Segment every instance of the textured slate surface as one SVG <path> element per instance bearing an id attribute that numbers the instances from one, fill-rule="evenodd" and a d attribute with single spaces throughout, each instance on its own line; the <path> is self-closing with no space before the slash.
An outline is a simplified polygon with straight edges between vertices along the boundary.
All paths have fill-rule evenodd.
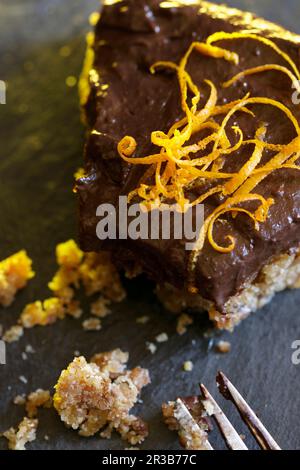
<path id="1" fill-rule="evenodd" d="M 67 319 L 51 327 L 29 330 L 19 342 L 8 346 L 7 364 L 0 367 L 0 432 L 19 422 L 23 415 L 23 408 L 12 405 L 12 398 L 19 393 L 27 393 L 39 387 L 50 388 L 55 382 L 61 370 L 72 360 L 75 349 L 88 357 L 99 351 L 120 347 L 130 352 L 130 364 L 149 367 L 153 383 L 143 392 L 143 404 L 139 405 L 138 412 L 150 422 L 150 436 L 142 448 L 149 449 L 167 449 L 178 448 L 176 436 L 165 428 L 161 421 L 160 406 L 163 401 L 174 398 L 176 394 L 189 394 L 197 392 L 197 383 L 201 380 L 217 394 L 214 378 L 218 369 L 225 371 L 249 401 L 283 448 L 300 450 L 299 410 L 300 368 L 291 363 L 291 343 L 300 337 L 300 323 L 299 312 L 300 292 L 288 292 L 278 295 L 271 304 L 247 320 L 232 334 L 219 335 L 233 342 L 230 354 L 222 356 L 209 349 L 209 340 L 203 336 L 207 323 L 200 317 L 185 336 L 179 337 L 175 332 L 175 319 L 170 315 L 164 314 L 152 294 L 152 288 L 144 279 L 130 284 L 128 300 L 114 309 L 113 315 L 104 320 L 103 331 L 87 333 L 81 329 L 81 321 Z M 14 324 L 22 308 L 27 302 L 48 296 L 47 283 L 55 269 L 54 248 L 57 243 L 74 236 L 77 230 L 76 215 L 76 202 L 71 191 L 72 173 L 80 165 L 84 132 L 79 120 L 76 89 L 66 87 L 65 78 L 69 75 L 77 75 L 81 66 L 88 15 L 99 3 L 95 0 L 0 0 L 0 78 L 8 83 L 8 104 L 0 106 L 0 259 L 21 248 L 26 248 L 33 259 L 37 276 L 19 296 L 11 308 L 0 311 L 0 322 L 6 327 Z M 54 411 L 41 411 L 38 439 L 27 447 L 33 449 L 115 449 L 127 447 L 117 436 L 108 442 L 97 437 L 86 439 L 65 428 Z M 300 9 L 298 1 L 262 0 L 232 0 L 231 5 L 250 9 L 299 32 Z M 159 345 L 157 353 L 152 356 L 145 348 L 145 343 L 164 330 L 169 334 L 169 342 Z M 245 431 L 236 414 L 229 404 L 219 399 L 241 433 Z M 135 317 L 146 314 L 151 315 L 151 322 L 147 326 L 136 325 Z M 25 361 L 20 356 L 28 343 L 37 351 Z M 182 372 L 181 367 L 184 360 L 192 360 L 195 366 L 192 373 Z M 69 58 L 61 58 L 58 50 L 67 43 L 73 52 Z M 215 432 L 211 439 L 218 448 L 223 446 Z M 28 384 L 23 384 L 19 378 L 20 374 L 28 378 Z M 0 438 L 0 449 L 6 449 L 6 441 Z M 50 441 L 43 440 L 46 433 Z"/>

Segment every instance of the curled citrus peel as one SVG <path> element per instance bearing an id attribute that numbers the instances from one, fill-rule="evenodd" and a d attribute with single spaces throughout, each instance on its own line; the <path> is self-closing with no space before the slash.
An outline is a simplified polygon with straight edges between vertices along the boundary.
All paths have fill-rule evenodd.
<path id="1" fill-rule="evenodd" d="M 298 80 L 300 80 L 300 73 L 295 63 L 288 54 L 281 50 L 274 41 L 256 34 L 245 32 L 226 33 L 221 31 L 222 32 L 217 32 L 211 35 L 207 39 L 207 44 L 211 45 L 216 42 L 223 40 L 248 39 L 254 40 L 262 43 L 267 46 L 271 48 L 288 63 L 293 70 Z"/>
<path id="2" fill-rule="evenodd" d="M 281 72 L 288 76 L 292 82 L 295 89 L 300 93 L 300 88 L 299 81 L 295 75 L 291 71 L 285 67 L 277 64 L 268 64 L 260 66 L 251 68 L 243 71 L 239 73 L 234 76 L 229 80 L 223 83 L 223 88 L 227 88 L 231 86 L 239 80 L 247 76 L 273 70 Z"/>
<path id="3" fill-rule="evenodd" d="M 156 73 L 159 68 L 168 68 L 177 74 L 181 98 L 181 106 L 184 116 L 174 123 L 167 132 L 157 131 L 151 133 L 151 143 L 160 149 L 157 153 L 143 157 L 134 156 L 138 145 L 132 136 L 126 136 L 118 143 L 118 153 L 123 160 L 131 164 L 149 165 L 138 187 L 129 193 L 128 200 L 138 197 L 142 200 L 142 204 L 148 211 L 158 207 L 164 202 L 174 201 L 183 212 L 213 196 L 221 197 L 219 205 L 206 218 L 189 259 L 190 283 L 190 291 L 196 292 L 194 285 L 196 263 L 206 239 L 217 252 L 228 254 L 236 247 L 236 239 L 231 235 L 225 236 L 224 246 L 214 239 L 214 225 L 230 215 L 234 218 L 240 213 L 250 218 L 255 230 L 259 230 L 259 224 L 265 222 L 268 216 L 270 207 L 274 204 L 274 200 L 252 192 L 270 173 L 283 168 L 299 169 L 296 162 L 300 157 L 300 127 L 298 121 L 289 108 L 279 101 L 265 97 L 252 97 L 248 92 L 243 98 L 218 106 L 218 91 L 213 81 L 205 80 L 204 85 L 209 88 L 209 95 L 205 104 L 199 107 L 203 96 L 187 70 L 188 61 L 193 51 L 217 59 L 222 59 L 237 65 L 240 61 L 237 53 L 212 45 L 219 40 L 248 39 L 256 40 L 271 48 L 288 63 L 292 70 L 278 64 L 268 64 L 242 71 L 223 84 L 225 88 L 231 86 L 238 80 L 246 76 L 271 70 L 278 71 L 288 76 L 299 89 L 300 73 L 294 61 L 272 41 L 251 33 L 229 33 L 219 32 L 210 36 L 205 43 L 194 41 L 178 64 L 164 61 L 156 62 L 151 68 L 151 72 Z M 236 135 L 236 142 L 232 143 L 228 133 L 229 120 L 237 113 L 246 113 L 255 118 L 254 112 L 250 109 L 254 105 L 265 105 L 275 107 L 285 115 L 295 129 L 296 136 L 289 144 L 275 144 L 266 142 L 267 127 L 261 123 L 252 139 L 245 140 L 242 130 L 236 125 L 231 127 L 231 134 Z M 229 173 L 221 170 L 228 158 L 235 158 L 236 152 L 244 146 L 254 146 L 250 156 L 237 172 Z M 191 201 L 191 190 L 203 181 L 211 181 L 213 187 Z M 261 165 L 265 150 L 276 154 L 265 163 Z M 200 140 L 190 143 L 191 136 L 205 133 Z M 254 203 L 255 209 L 249 209 L 242 206 L 250 202 Z M 224 116 L 220 123 L 215 120 L 216 116 Z"/>

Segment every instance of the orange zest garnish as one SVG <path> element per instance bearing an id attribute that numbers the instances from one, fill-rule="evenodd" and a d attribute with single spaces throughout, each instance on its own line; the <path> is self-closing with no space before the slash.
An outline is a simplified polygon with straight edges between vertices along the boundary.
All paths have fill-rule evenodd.
<path id="1" fill-rule="evenodd" d="M 268 64 L 260 66 L 251 68 L 243 71 L 237 74 L 229 80 L 223 83 L 223 88 L 228 88 L 239 80 L 247 76 L 255 74 L 273 70 L 281 72 L 288 76 L 292 82 L 292 83 L 297 91 L 300 92 L 300 88 L 299 81 L 295 75 L 287 68 L 283 66 L 276 64 Z"/>
<path id="2" fill-rule="evenodd" d="M 300 80 L 300 73 L 295 63 L 288 54 L 283 51 L 271 40 L 267 38 L 254 34 L 245 32 L 237 33 L 232 33 L 218 32 L 213 34 L 207 38 L 207 44 L 211 45 L 212 44 L 221 40 L 249 39 L 258 41 L 271 48 L 279 55 L 290 65 L 294 72 L 298 80 Z"/>
<path id="3" fill-rule="evenodd" d="M 127 135 L 118 143 L 118 153 L 123 160 L 130 164 L 148 165 L 149 167 L 140 181 L 139 186 L 131 191 L 128 196 L 129 201 L 136 197 L 142 200 L 141 204 L 149 210 L 158 207 L 166 201 L 173 201 L 184 211 L 205 201 L 214 195 L 219 195 L 222 201 L 206 218 L 189 259 L 190 283 L 190 292 L 196 292 L 194 285 L 195 265 L 206 241 L 218 252 L 226 254 L 235 249 L 236 241 L 233 235 L 227 234 L 222 245 L 214 239 L 214 225 L 222 220 L 242 214 L 250 218 L 254 225 L 255 230 L 259 230 L 259 224 L 266 221 L 274 200 L 253 192 L 258 185 L 271 173 L 282 168 L 299 169 L 297 162 L 300 158 L 300 129 L 299 122 L 289 108 L 279 101 L 265 97 L 253 96 L 248 93 L 242 98 L 222 105 L 218 105 L 218 89 L 212 81 L 206 79 L 203 85 L 209 89 L 208 100 L 201 106 L 202 94 L 190 75 L 186 70 L 190 56 L 194 52 L 216 59 L 221 59 L 239 65 L 239 54 L 213 44 L 223 40 L 248 39 L 255 40 L 274 50 L 292 69 L 276 64 L 267 64 L 242 71 L 223 84 L 226 89 L 242 78 L 254 74 L 269 71 L 278 71 L 288 76 L 296 88 L 300 91 L 300 73 L 294 61 L 271 40 L 251 33 L 231 33 L 219 32 L 209 36 L 206 42 L 193 42 L 178 64 L 168 61 L 157 62 L 150 68 L 153 74 L 162 68 L 167 68 L 177 75 L 181 98 L 181 107 L 184 115 L 165 132 L 155 130 L 151 135 L 151 143 L 158 147 L 158 151 L 152 155 L 141 157 L 134 155 L 137 149 L 136 139 Z M 231 126 L 231 134 L 228 129 L 231 118 L 237 113 L 248 113 L 250 119 L 255 116 L 252 105 L 263 105 L 275 107 L 284 114 L 293 127 L 296 135 L 289 144 L 276 144 L 267 142 L 267 127 L 261 123 L 253 137 L 245 141 L 243 133 L 238 125 Z M 236 172 L 223 171 L 223 166 L 229 158 L 234 159 L 237 151 L 244 146 L 254 146 L 251 155 Z M 200 185 L 205 181 L 211 181 L 210 189 L 194 199 L 191 196 L 191 189 Z M 266 150 L 276 154 L 265 163 L 261 164 Z M 251 210 L 242 206 L 252 201 Z M 237 138 L 234 144 L 229 136 L 233 134 Z M 191 141 L 192 136 L 199 137 Z M 214 119 L 218 116 L 218 122 Z"/>

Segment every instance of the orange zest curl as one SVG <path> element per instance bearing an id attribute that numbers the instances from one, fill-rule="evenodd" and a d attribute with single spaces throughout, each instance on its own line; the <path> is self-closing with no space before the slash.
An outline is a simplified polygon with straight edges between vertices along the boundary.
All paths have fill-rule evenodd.
<path id="1" fill-rule="evenodd" d="M 137 146 L 136 140 L 133 137 L 129 136 L 125 136 L 118 144 L 117 148 L 118 152 L 123 159 L 126 160 L 126 158 L 131 156 L 135 151 Z"/>
<path id="2" fill-rule="evenodd" d="M 147 211 L 159 206 L 166 201 L 175 201 L 183 212 L 205 201 L 213 195 L 219 195 L 222 201 L 206 218 L 189 259 L 191 291 L 196 292 L 194 285 L 195 265 L 206 241 L 218 252 L 227 254 L 234 250 L 236 243 L 233 235 L 228 234 L 224 240 L 224 245 L 220 245 L 214 238 L 214 230 L 215 224 L 230 217 L 234 218 L 239 214 L 249 217 L 253 223 L 255 230 L 259 230 L 259 225 L 267 220 L 270 208 L 274 204 L 274 200 L 252 192 L 270 173 L 283 168 L 300 169 L 297 165 L 300 155 L 300 127 L 298 121 L 289 108 L 279 101 L 265 97 L 252 97 L 249 92 L 244 97 L 222 105 L 218 105 L 218 89 L 212 81 L 206 79 L 203 85 L 209 89 L 207 101 L 201 105 L 202 95 L 199 88 L 186 70 L 190 56 L 194 52 L 216 59 L 224 60 L 235 65 L 239 65 L 239 54 L 213 44 L 222 40 L 248 39 L 255 40 L 272 49 L 288 64 L 289 68 L 276 64 L 265 64 L 239 72 L 223 84 L 224 88 L 230 87 L 237 81 L 244 77 L 268 71 L 277 71 L 286 75 L 300 93 L 300 72 L 292 59 L 271 40 L 252 33 L 231 33 L 220 32 L 210 35 L 206 42 L 193 42 L 178 64 L 168 61 L 162 61 L 154 63 L 150 70 L 154 75 L 160 69 L 170 69 L 172 73 L 176 73 L 181 97 L 181 107 L 184 115 L 165 132 L 159 130 L 151 133 L 151 143 L 159 149 L 152 155 L 140 157 L 134 155 L 137 149 L 136 139 L 127 135 L 118 143 L 118 152 L 121 158 L 128 163 L 149 166 L 141 180 L 138 187 L 129 193 L 128 200 L 139 197 Z M 267 142 L 267 127 L 261 123 L 253 138 L 244 141 L 243 131 L 236 125 L 231 127 L 237 140 L 234 144 L 229 137 L 228 128 L 230 120 L 236 113 L 248 113 L 250 118 L 255 117 L 252 105 L 263 105 L 275 107 L 285 115 L 295 130 L 296 136 L 289 144 L 276 144 Z M 228 159 L 237 158 L 235 153 L 245 145 L 253 147 L 251 155 L 235 173 L 223 171 L 223 167 Z M 194 200 L 191 196 L 191 190 L 204 182 L 209 181 L 213 183 L 209 189 Z M 276 154 L 262 165 L 263 156 L 266 150 Z M 253 201 L 255 208 L 250 210 L 243 205 Z M 203 135 L 204 130 L 205 134 L 201 139 L 190 141 L 193 135 Z M 223 118 L 216 123 L 215 116 Z"/>

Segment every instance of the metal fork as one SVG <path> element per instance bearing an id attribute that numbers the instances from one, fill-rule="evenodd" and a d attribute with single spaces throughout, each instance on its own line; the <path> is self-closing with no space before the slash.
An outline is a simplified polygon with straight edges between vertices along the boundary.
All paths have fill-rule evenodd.
<path id="1" fill-rule="evenodd" d="M 258 443 L 262 450 L 281 450 L 279 446 L 241 395 L 224 373 L 219 372 L 216 379 L 220 393 L 234 404 L 243 420 Z M 207 414 L 214 419 L 228 448 L 232 450 L 249 450 L 244 442 L 217 403 L 203 384 L 201 384 L 200 388 L 203 398 L 202 402 Z M 203 433 L 182 400 L 178 398 L 177 405 L 190 421 L 193 422 L 193 426 L 198 426 L 200 434 Z M 213 450 L 213 448 L 207 439 L 206 446 L 207 450 Z"/>

